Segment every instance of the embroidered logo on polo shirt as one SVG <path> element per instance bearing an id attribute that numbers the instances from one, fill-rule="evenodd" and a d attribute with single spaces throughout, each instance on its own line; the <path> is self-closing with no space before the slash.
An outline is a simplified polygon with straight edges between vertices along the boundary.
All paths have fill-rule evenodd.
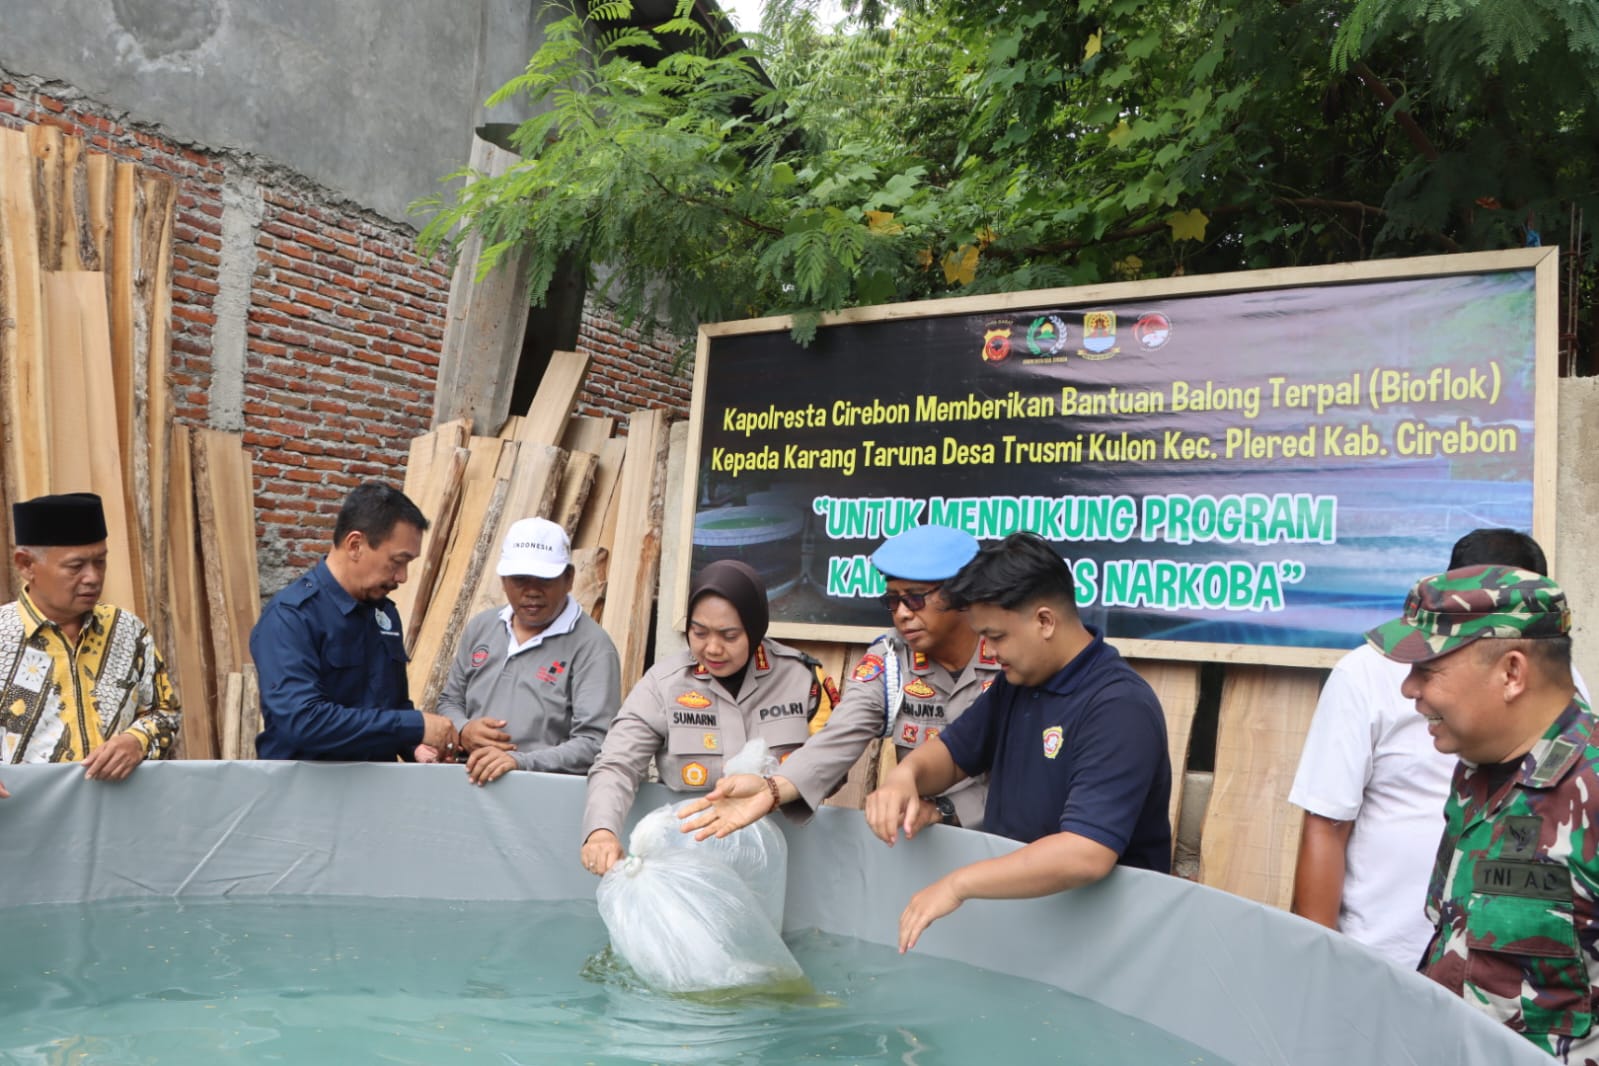
<path id="1" fill-rule="evenodd" d="M 542 681 L 553 684 L 565 670 L 567 665 L 565 661 L 558 660 L 539 670 L 536 676 Z"/>
<path id="2" fill-rule="evenodd" d="M 869 654 L 864 656 L 855 668 L 852 674 L 854 681 L 865 682 L 873 680 L 882 674 L 884 667 L 884 660 L 877 655 Z"/>
<path id="3" fill-rule="evenodd" d="M 906 723 L 902 728 L 900 739 L 901 743 L 908 745 L 913 745 L 916 743 L 919 730 L 915 724 L 911 723 Z"/>
<path id="4" fill-rule="evenodd" d="M 379 629 L 386 633 L 393 629 L 393 623 L 386 613 L 381 610 L 375 610 L 375 618 Z"/>
<path id="5" fill-rule="evenodd" d="M 708 779 L 708 772 L 705 766 L 697 762 L 690 762 L 683 766 L 681 773 L 682 780 L 685 785 L 696 788 L 705 786 Z"/>
<path id="6" fill-rule="evenodd" d="M 1053 726 L 1043 731 L 1043 750 L 1046 758 L 1052 759 L 1056 758 L 1063 744 L 1063 729 L 1059 726 Z"/>
<path id="7" fill-rule="evenodd" d="M 472 650 L 470 659 L 471 665 L 474 669 L 479 668 L 486 664 L 491 654 L 489 648 L 485 645 L 479 645 Z"/>
<path id="8" fill-rule="evenodd" d="M 715 751 L 719 749 L 719 738 L 717 733 L 707 733 L 703 734 L 703 743 L 706 750 L 711 751 Z"/>
<path id="9" fill-rule="evenodd" d="M 903 691 L 906 695 L 921 699 L 928 699 L 936 697 L 937 693 L 935 689 L 922 678 L 916 678 L 904 686 Z"/>
<path id="10" fill-rule="evenodd" d="M 710 706 L 712 701 L 701 693 L 694 691 L 684 693 L 676 698 L 676 702 L 683 706 L 691 708 L 698 709 Z"/>

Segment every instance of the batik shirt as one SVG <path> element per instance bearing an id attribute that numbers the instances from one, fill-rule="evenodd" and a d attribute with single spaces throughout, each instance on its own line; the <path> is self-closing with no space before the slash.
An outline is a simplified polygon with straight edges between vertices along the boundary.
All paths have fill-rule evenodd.
<path id="1" fill-rule="evenodd" d="M 1445 828 L 1425 907 L 1436 928 L 1421 966 L 1422 972 L 1563 1062 L 1599 1064 L 1599 1032 L 1594 1029 L 1595 982 L 1599 972 L 1599 829 L 1592 822 L 1599 791 L 1599 748 L 1593 736 L 1595 721 L 1585 704 L 1574 700 L 1530 751 L 1514 767 L 1458 764 L 1445 808 Z"/>
<path id="2" fill-rule="evenodd" d="M 165 666 L 145 625 L 134 614 L 100 603 L 86 617 L 76 645 L 69 642 L 59 626 L 45 618 L 24 592 L 18 601 L 0 606 L 0 763 L 79 762 L 109 738 L 124 732 L 138 740 L 147 758 L 163 758 L 171 753 L 178 734 L 180 711 Z"/>

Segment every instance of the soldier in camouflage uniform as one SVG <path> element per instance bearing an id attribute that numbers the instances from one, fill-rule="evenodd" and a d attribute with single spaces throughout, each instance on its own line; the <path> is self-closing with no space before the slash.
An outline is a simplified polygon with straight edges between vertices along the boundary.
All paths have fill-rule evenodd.
<path id="1" fill-rule="evenodd" d="M 1488 566 L 1463 568 L 1423 580 L 1411 591 L 1403 616 L 1368 632 L 1367 640 L 1389 658 L 1412 665 L 1401 691 L 1427 719 L 1437 749 L 1460 757 L 1445 809 L 1445 827 L 1425 906 L 1436 927 L 1420 970 L 1565 1063 L 1599 1066 L 1599 1034 L 1593 1027 L 1599 973 L 1599 847 L 1591 817 L 1599 805 L 1599 748 L 1589 707 L 1575 695 L 1570 666 L 1570 613 L 1559 585 L 1528 570 Z"/>

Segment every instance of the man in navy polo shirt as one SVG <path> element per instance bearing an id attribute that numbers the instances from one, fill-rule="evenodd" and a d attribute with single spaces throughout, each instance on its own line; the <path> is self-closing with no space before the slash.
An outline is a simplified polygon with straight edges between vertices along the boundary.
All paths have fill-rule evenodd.
<path id="1" fill-rule="evenodd" d="M 910 950 L 926 927 L 970 898 L 1032 898 L 1097 882 L 1119 864 L 1169 873 L 1171 832 L 1167 810 L 1172 778 L 1162 709 L 1152 689 L 1100 635 L 1080 623 L 1070 569 L 1049 544 L 1033 534 L 1019 533 L 983 550 L 942 589 L 946 603 L 967 611 L 969 622 L 998 660 L 1004 675 L 934 741 L 917 749 L 867 798 L 866 817 L 872 830 L 891 847 L 902 830 L 911 839 L 920 797 L 940 794 L 970 775 L 991 774 L 983 829 L 1027 844 L 1012 853 L 959 868 L 913 896 L 900 920 L 899 950 Z"/>

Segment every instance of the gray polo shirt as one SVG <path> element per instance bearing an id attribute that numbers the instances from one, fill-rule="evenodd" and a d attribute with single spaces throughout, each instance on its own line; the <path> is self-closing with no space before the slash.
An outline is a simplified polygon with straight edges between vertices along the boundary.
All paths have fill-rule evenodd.
<path id="1" fill-rule="evenodd" d="M 503 719 L 515 748 L 511 753 L 520 770 L 585 774 L 597 755 L 620 702 L 619 657 L 608 634 L 571 599 L 547 629 L 512 653 L 508 608 L 486 610 L 473 617 L 464 628 L 437 709 L 460 728 L 473 719 L 487 717 Z"/>

